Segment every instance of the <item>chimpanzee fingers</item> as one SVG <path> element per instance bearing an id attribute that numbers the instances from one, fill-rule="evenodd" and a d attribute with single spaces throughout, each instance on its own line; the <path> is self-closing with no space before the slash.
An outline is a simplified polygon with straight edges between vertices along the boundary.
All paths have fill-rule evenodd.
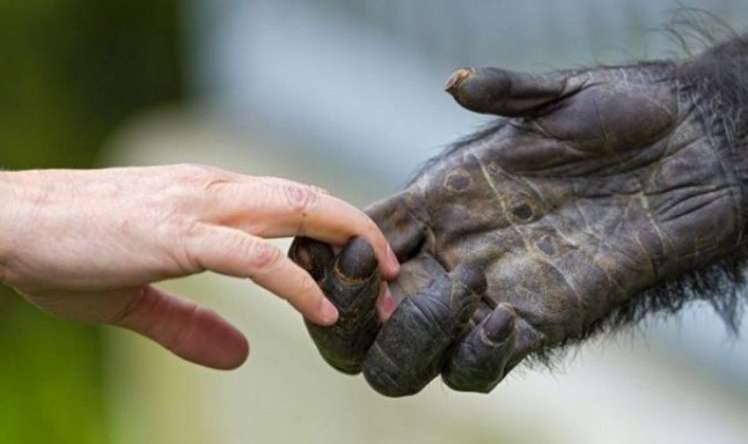
<path id="1" fill-rule="evenodd" d="M 334 259 L 334 254 L 332 248 L 329 244 L 305 237 L 295 237 L 289 249 L 288 255 L 292 260 L 305 270 L 318 282 L 323 278 L 327 268 L 331 265 Z"/>
<path id="2" fill-rule="evenodd" d="M 476 112 L 511 117 L 526 115 L 530 114 L 547 105 L 563 98 L 574 91 L 570 91 L 566 81 L 567 77 L 559 73 L 554 73 L 539 75 L 511 71 L 490 67 L 480 68 L 462 68 L 455 71 L 447 81 L 445 88 L 455 99 L 459 104 L 468 109 Z"/>
<path id="3" fill-rule="evenodd" d="M 417 255 L 425 237 L 425 226 L 413 214 L 413 210 L 415 198 L 409 191 L 404 191 L 386 199 L 375 203 L 368 207 L 365 211 L 379 227 L 382 231 L 400 262 L 404 262 Z"/>
<path id="4" fill-rule="evenodd" d="M 516 314 L 509 304 L 500 304 L 475 328 L 458 344 L 454 347 L 451 355 L 442 372 L 442 378 L 449 387 L 456 390 L 487 393 L 493 389 L 503 378 L 508 371 L 507 364 L 515 350 L 516 324 Z"/>
<path id="5" fill-rule="evenodd" d="M 381 394 L 394 397 L 416 394 L 440 373 L 450 345 L 461 336 L 486 287 L 484 274 L 469 266 L 460 266 L 448 274 L 435 275 L 432 281 L 413 296 L 404 299 L 379 333 L 366 358 L 364 365 L 364 374 L 369 384 Z"/>
<path id="6" fill-rule="evenodd" d="M 344 373 L 355 374 L 361 372 L 361 365 L 368 350 L 375 338 L 379 327 L 375 305 L 379 294 L 380 277 L 377 268 L 377 259 L 371 246 L 362 238 L 355 238 L 347 243 L 337 258 L 333 260 L 333 253 L 328 245 L 306 238 L 297 238 L 291 248 L 289 255 L 315 278 L 326 296 L 338 309 L 339 318 L 336 324 L 326 327 L 306 322 L 308 331 L 324 359 L 333 367 Z"/>

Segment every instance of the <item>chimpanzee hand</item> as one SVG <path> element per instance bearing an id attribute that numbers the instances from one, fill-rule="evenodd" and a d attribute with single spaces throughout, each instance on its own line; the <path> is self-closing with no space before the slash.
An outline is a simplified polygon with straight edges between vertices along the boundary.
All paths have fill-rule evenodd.
<path id="1" fill-rule="evenodd" d="M 530 353 L 582 339 L 612 313 L 630 303 L 643 290 L 708 263 L 730 252 L 742 237 L 742 202 L 735 168 L 707 136 L 699 96 L 681 75 L 682 65 L 657 63 L 632 66 L 532 75 L 491 68 L 459 69 L 448 82 L 447 90 L 467 109 L 504 117 L 497 124 L 432 160 L 406 190 L 369 208 L 367 212 L 382 229 L 403 264 L 399 278 L 390 284 L 391 293 L 401 304 L 381 328 L 372 310 L 377 293 L 375 263 L 371 251 L 360 241 L 355 241 L 336 258 L 324 245 L 298 240 L 291 255 L 321 281 L 323 289 L 340 308 L 341 320 L 334 328 L 309 327 L 322 355 L 335 367 L 350 374 L 362 369 L 370 385 L 387 396 L 415 394 L 440 372 L 447 385 L 458 390 L 489 392 L 516 365 Z"/>

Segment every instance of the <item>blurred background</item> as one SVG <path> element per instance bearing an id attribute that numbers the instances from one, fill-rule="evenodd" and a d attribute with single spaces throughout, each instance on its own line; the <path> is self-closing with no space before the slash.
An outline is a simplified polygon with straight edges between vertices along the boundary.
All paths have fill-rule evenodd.
<path id="1" fill-rule="evenodd" d="M 90 167 L 198 162 L 260 175 L 280 175 L 322 186 L 361 206 L 397 190 L 417 166 L 453 140 L 477 128 L 486 119 L 461 110 L 440 88 L 454 67 L 487 64 L 532 71 L 673 56 L 679 49 L 661 28 L 681 3 L 668 0 L 604 0 L 455 2 L 446 0 L 243 0 L 185 1 L 1 0 L 0 7 L 0 165 L 6 169 Z M 54 320 L 28 306 L 8 288 L 0 291 L 0 443 L 373 443 L 629 443 L 633 442 L 748 443 L 748 341 L 729 337 L 708 306 L 692 305 L 676 319 L 657 319 L 613 339 L 595 341 L 563 360 L 553 372 L 541 369 L 516 371 L 489 396 L 454 393 L 437 380 L 416 397 L 394 401 L 376 395 L 362 380 L 334 373 L 317 355 L 297 315 L 283 303 L 246 282 L 207 274 L 163 284 L 213 307 L 240 326 L 253 343 L 250 361 L 240 370 L 227 373 L 202 369 L 182 362 L 143 339 L 115 330 Z M 738 30 L 748 30 L 748 6 L 744 0 L 689 1 L 685 3 L 714 13 Z"/>

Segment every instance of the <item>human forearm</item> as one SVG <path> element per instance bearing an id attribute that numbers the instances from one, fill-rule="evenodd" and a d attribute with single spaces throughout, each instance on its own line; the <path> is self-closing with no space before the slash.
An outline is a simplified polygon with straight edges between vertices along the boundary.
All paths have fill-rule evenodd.
<path id="1" fill-rule="evenodd" d="M 5 171 L 0 171 L 0 201 L 2 205 L 0 209 L 0 282 L 6 283 L 13 259 L 13 252 L 17 251 L 21 227 L 30 206 L 28 193 L 24 191 L 23 182 L 25 173 Z"/>

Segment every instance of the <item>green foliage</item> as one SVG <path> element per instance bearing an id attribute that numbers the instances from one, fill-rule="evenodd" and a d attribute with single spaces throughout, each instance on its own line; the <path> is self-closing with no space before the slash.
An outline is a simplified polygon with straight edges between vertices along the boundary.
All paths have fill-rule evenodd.
<path id="1" fill-rule="evenodd" d="M 47 168 L 78 168 L 91 166 L 103 141 L 126 118 L 142 108 L 181 98 L 182 85 L 179 57 L 179 15 L 176 0 L 97 1 L 93 0 L 0 0 L 0 167 L 7 169 Z M 100 444 L 107 442 L 99 329 L 52 319 L 24 303 L 8 289 L 0 287 L 0 443 Z"/>
<path id="2" fill-rule="evenodd" d="M 106 443 L 106 427 L 102 391 L 103 386 L 100 359 L 99 335 L 96 328 L 62 322 L 41 314 L 32 306 L 5 299 L 6 305 L 0 313 L 0 351 L 3 356 L 0 374 L 0 443 Z"/>
<path id="3" fill-rule="evenodd" d="M 93 0 L 0 0 L 0 148 L 0 165 L 6 168 L 77 167 L 90 165 L 101 143 L 115 126 L 131 113 L 142 107 L 179 97 L 182 87 L 180 75 L 178 39 L 179 23 L 175 1 L 114 1 L 100 2 Z"/>

